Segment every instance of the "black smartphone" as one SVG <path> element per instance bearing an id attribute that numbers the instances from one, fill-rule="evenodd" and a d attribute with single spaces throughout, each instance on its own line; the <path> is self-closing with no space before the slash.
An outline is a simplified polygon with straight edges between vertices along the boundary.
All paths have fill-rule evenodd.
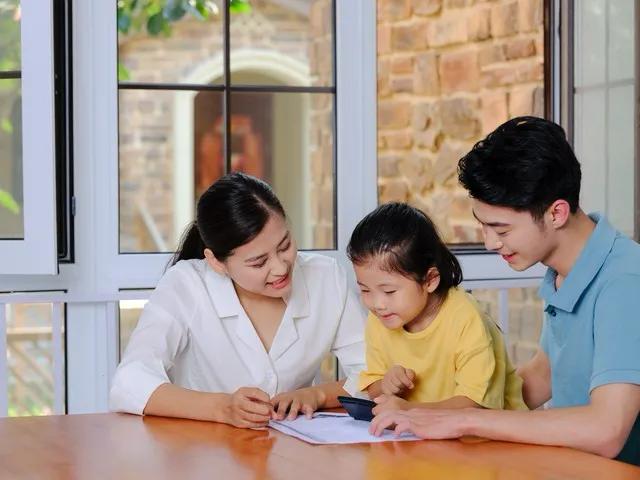
<path id="1" fill-rule="evenodd" d="M 370 421 L 372 420 L 374 416 L 372 410 L 376 405 L 374 401 L 354 397 L 344 396 L 337 396 L 338 400 L 350 416 L 357 420 Z"/>

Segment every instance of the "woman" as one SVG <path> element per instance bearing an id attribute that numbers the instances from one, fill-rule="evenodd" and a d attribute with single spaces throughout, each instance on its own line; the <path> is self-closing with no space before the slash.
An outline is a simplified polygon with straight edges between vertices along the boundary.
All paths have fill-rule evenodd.
<path id="1" fill-rule="evenodd" d="M 185 234 L 182 244 L 146 306 L 114 377 L 110 396 L 111 410 L 134 413 L 208 420 L 249 428 L 265 426 L 271 418 L 294 418 L 300 413 L 310 416 L 316 409 L 338 406 L 337 396 L 356 392 L 358 372 L 364 367 L 364 314 L 354 295 L 348 288 L 345 273 L 332 258 L 306 253 L 298 253 L 281 204 L 269 186 L 260 180 L 241 173 L 233 173 L 220 178 L 198 200 L 196 221 Z M 335 352 L 347 376 L 346 381 L 310 386 L 328 352 Z"/>

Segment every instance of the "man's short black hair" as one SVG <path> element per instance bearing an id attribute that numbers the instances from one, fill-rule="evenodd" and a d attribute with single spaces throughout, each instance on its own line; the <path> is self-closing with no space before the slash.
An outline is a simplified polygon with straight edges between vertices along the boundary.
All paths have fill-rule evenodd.
<path id="1" fill-rule="evenodd" d="M 525 116 L 512 119 L 501 125 L 483 140 L 475 144 L 471 151 L 460 160 L 458 166 L 459 182 L 468 190 L 471 197 L 491 205 L 510 207 L 516 210 L 530 212 L 535 219 L 540 219 L 549 206 L 558 199 L 566 200 L 569 204 L 572 214 L 578 209 L 581 177 L 580 166 L 562 128 L 553 122 L 535 117 Z"/>

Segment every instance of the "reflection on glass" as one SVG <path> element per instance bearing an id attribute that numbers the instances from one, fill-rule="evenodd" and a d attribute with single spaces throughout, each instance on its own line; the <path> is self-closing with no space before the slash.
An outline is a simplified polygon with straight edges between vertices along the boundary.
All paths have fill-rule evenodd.
<path id="1" fill-rule="evenodd" d="M 278 81 L 266 77 L 262 79 L 261 84 L 281 84 L 301 86 L 333 86 L 333 5 L 331 0 L 303 0 L 292 2 L 286 2 L 270 0 L 251 0 L 249 9 L 231 14 L 230 27 L 230 51 L 231 83 L 244 83 L 245 79 L 238 76 L 237 72 L 249 70 L 262 70 L 267 63 L 272 74 L 276 76 Z"/>
<path id="2" fill-rule="evenodd" d="M 4 0 L 0 2 L 0 72 L 16 71 L 20 69 L 21 50 L 20 43 L 20 0 Z"/>
<path id="3" fill-rule="evenodd" d="M 542 326 L 543 314 L 543 301 L 537 296 L 538 287 L 508 289 L 508 315 L 506 333 L 508 354 L 513 364 L 519 366 L 531 359 L 537 349 Z M 475 289 L 471 293 L 494 322 L 499 323 L 498 289 Z"/>
<path id="4" fill-rule="evenodd" d="M 22 152 L 22 120 L 20 79 L 0 79 L 0 239 L 21 239 L 24 235 L 23 202 L 23 175 Z"/>
<path id="5" fill-rule="evenodd" d="M 14 304 L 7 306 L 7 347 L 9 416 L 49 415 L 54 413 L 54 378 L 53 369 L 54 353 L 52 343 L 52 304 Z M 62 337 L 64 353 L 64 332 L 60 332 Z M 64 355 L 59 361 L 64 362 Z M 61 391 L 66 390 L 62 386 Z"/>
<path id="6" fill-rule="evenodd" d="M 233 93 L 231 97 L 231 170 L 243 171 L 262 178 L 273 186 L 287 213 L 299 248 L 306 249 L 334 249 L 334 212 L 333 103 L 331 94 L 285 93 Z"/>
<path id="7" fill-rule="evenodd" d="M 178 83 L 201 84 L 210 83 L 210 75 L 221 75 L 223 66 L 223 42 L 222 13 L 219 9 L 220 2 L 198 0 L 188 1 L 184 0 L 168 2 L 145 2 L 146 6 L 142 7 L 142 2 L 134 0 L 117 0 L 118 28 L 118 76 L 121 81 L 160 83 Z"/>
<path id="8" fill-rule="evenodd" d="M 197 107 L 201 102 L 213 111 L 221 111 L 222 96 L 220 92 L 133 90 L 120 89 L 119 94 L 119 158 L 120 252 L 166 252 L 175 250 L 182 231 L 193 218 L 195 201 L 197 197 L 196 183 L 214 171 L 220 172 L 222 167 L 222 144 L 212 145 L 211 138 L 205 136 L 202 125 L 197 119 L 202 113 Z M 211 162 L 218 162 L 214 168 Z"/>

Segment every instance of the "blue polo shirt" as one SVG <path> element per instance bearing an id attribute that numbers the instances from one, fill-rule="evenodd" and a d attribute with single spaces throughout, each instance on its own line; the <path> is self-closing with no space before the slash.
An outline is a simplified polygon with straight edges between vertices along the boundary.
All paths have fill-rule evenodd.
<path id="1" fill-rule="evenodd" d="M 640 245 L 614 229 L 603 215 L 591 214 L 596 226 L 574 265 L 558 290 L 554 287 L 557 273 L 549 267 L 538 293 L 545 302 L 545 316 L 541 340 L 541 346 L 549 358 L 551 369 L 552 394 L 551 405 L 555 407 L 567 407 L 584 405 L 590 403 L 590 392 L 598 386 L 615 383 L 630 383 L 640 385 Z M 617 459 L 640 466 L 640 415 L 636 420 L 628 439 Z"/>

